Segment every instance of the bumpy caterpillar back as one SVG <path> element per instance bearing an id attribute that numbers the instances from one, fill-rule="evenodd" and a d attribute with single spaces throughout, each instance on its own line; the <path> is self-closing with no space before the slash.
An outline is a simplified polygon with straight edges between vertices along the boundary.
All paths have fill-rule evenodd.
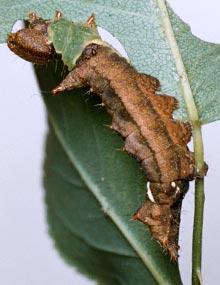
<path id="1" fill-rule="evenodd" d="M 175 98 L 165 95 L 156 95 L 155 93 L 159 86 L 159 82 L 157 79 L 147 75 L 138 73 L 128 62 L 109 47 L 93 44 L 89 44 L 84 50 L 75 67 L 57 87 L 53 90 L 53 94 L 57 94 L 63 91 L 81 87 L 86 85 L 90 87 L 92 91 L 100 96 L 107 111 L 111 114 L 113 119 L 111 128 L 122 135 L 125 140 L 124 150 L 135 157 L 140 162 L 148 180 L 150 182 L 147 186 L 147 198 L 144 204 L 132 217 L 138 220 L 149 226 L 152 236 L 160 243 L 162 247 L 168 251 L 172 259 L 176 260 L 178 256 L 178 243 L 177 243 L 179 228 L 181 203 L 184 196 L 188 189 L 188 181 L 194 179 L 196 172 L 194 164 L 193 154 L 187 149 L 187 144 L 191 136 L 190 124 L 173 121 L 172 112 L 177 106 L 177 102 Z"/>
<path id="2" fill-rule="evenodd" d="M 133 219 L 137 219 L 149 226 L 152 235 L 170 255 L 172 260 L 177 260 L 178 254 L 178 237 L 181 206 L 182 200 L 189 187 L 189 181 L 198 176 L 202 177 L 206 174 L 207 166 L 202 173 L 197 173 L 194 163 L 193 153 L 189 151 L 187 145 L 191 136 L 191 129 L 188 123 L 178 122 L 173 119 L 172 114 L 178 104 L 174 97 L 156 94 L 160 84 L 158 80 L 152 76 L 139 73 L 123 58 L 109 46 L 101 40 L 96 28 L 94 16 L 90 17 L 85 24 L 76 24 L 63 18 L 60 12 L 57 12 L 53 21 L 45 21 L 32 13 L 30 19 L 30 28 L 19 31 L 15 34 L 10 34 L 8 40 L 8 46 L 17 54 L 30 61 L 38 63 L 45 63 L 60 54 L 64 63 L 70 71 L 64 80 L 51 91 L 54 95 L 64 91 L 87 86 L 95 93 L 101 97 L 103 105 L 112 117 L 112 129 L 119 133 L 125 139 L 124 150 L 135 157 L 140 162 L 148 181 L 146 194 L 146 200 L 142 207 L 133 215 Z M 31 45 L 31 37 L 36 34 L 38 43 Z M 40 45 L 44 52 L 42 57 L 37 56 L 40 49 Z"/>

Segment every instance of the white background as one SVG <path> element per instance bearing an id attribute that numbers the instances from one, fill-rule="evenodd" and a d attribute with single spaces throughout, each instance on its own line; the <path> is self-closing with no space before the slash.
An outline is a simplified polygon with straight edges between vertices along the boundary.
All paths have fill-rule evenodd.
<path id="1" fill-rule="evenodd" d="M 84 285 L 95 284 L 78 273 L 71 267 L 65 264 L 53 247 L 53 241 L 48 237 L 43 198 L 42 177 L 42 166 L 44 150 L 44 140 L 47 128 L 45 112 L 30 64 L 13 55 L 5 45 L 0 45 L 0 84 L 1 88 L 0 97 L 0 187 L 1 191 L 0 208 L 0 284 L 9 285 L 44 285 L 48 284 L 59 285 Z M 219 134 L 220 126 L 219 122 L 208 125 L 203 128 L 206 157 L 209 167 L 209 171 L 206 181 L 206 194 L 205 217 L 203 251 L 203 267 L 204 285 L 218 284 L 219 276 L 220 252 L 219 248 L 220 232 L 219 197 L 218 181 L 220 170 L 220 159 L 219 150 L 220 138 Z M 201 1 L 197 0 L 168 0 L 174 9 L 191 27 L 194 34 L 205 40 L 220 43 L 220 32 L 219 17 L 220 5 L 218 0 Z M 180 239 L 180 262 L 182 277 L 185 285 L 190 284 L 190 268 L 193 203 L 194 195 L 192 189 L 186 196 L 183 209 Z"/>

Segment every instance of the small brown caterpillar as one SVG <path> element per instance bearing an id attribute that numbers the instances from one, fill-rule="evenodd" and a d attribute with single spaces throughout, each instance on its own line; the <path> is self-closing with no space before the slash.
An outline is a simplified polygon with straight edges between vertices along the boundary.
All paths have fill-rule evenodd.
<path id="1" fill-rule="evenodd" d="M 172 116 L 173 111 L 177 108 L 178 102 L 174 97 L 155 94 L 160 85 L 158 80 L 152 76 L 139 73 L 129 64 L 127 60 L 119 55 L 113 48 L 102 42 L 98 34 L 93 15 L 89 18 L 85 24 L 75 24 L 63 18 L 60 12 L 56 12 L 55 20 L 47 21 L 37 17 L 35 13 L 30 14 L 30 27 L 9 35 L 8 40 L 8 45 L 11 50 L 26 60 L 39 64 L 44 64 L 54 58 L 57 54 L 61 54 L 63 61 L 68 67 L 70 71 L 64 80 L 51 92 L 55 95 L 66 90 L 88 86 L 92 92 L 100 96 L 103 104 L 112 117 L 112 129 L 121 134 L 124 139 L 124 150 L 139 160 L 148 180 L 146 201 L 132 217 L 149 226 L 152 235 L 169 253 L 172 260 L 178 260 L 178 237 L 180 218 L 180 213 L 182 200 L 189 187 L 189 181 L 205 175 L 207 171 L 206 164 L 203 171 L 198 173 L 195 166 L 193 153 L 189 151 L 187 145 L 191 137 L 191 128 L 189 123 L 175 121 Z M 66 34 L 60 34 L 66 29 L 73 35 L 80 34 L 79 38 L 67 38 Z"/>

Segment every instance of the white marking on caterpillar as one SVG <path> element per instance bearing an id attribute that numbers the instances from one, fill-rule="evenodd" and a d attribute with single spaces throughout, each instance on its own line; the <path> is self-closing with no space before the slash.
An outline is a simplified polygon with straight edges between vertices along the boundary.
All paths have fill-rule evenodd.
<path id="1" fill-rule="evenodd" d="M 180 189 L 177 185 L 176 190 L 176 194 L 175 192 L 176 196 L 180 191 Z"/>
<path id="2" fill-rule="evenodd" d="M 172 183 L 171 181 L 171 185 L 174 189 L 176 187 L 176 183 L 173 181 Z"/>
<path id="3" fill-rule="evenodd" d="M 147 193 L 148 197 L 151 202 L 156 203 L 155 199 L 154 199 L 153 195 L 149 186 L 149 183 L 147 183 Z"/>

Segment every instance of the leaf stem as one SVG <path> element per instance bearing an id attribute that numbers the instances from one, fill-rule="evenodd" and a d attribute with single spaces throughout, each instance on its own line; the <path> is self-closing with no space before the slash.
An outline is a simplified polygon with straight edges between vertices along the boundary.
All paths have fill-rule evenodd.
<path id="1" fill-rule="evenodd" d="M 189 119 L 192 125 L 193 133 L 194 152 L 195 162 L 196 167 L 198 172 L 202 172 L 204 165 L 204 153 L 202 137 L 201 126 L 197 110 L 188 78 L 178 45 L 176 40 L 170 20 L 165 0 L 157 0 L 158 5 L 161 13 L 160 14 L 162 23 L 166 37 L 166 39 L 170 47 L 176 65 L 176 69 L 180 79 L 180 87 L 181 93 L 185 101 Z M 204 197 L 204 179 L 196 179 L 195 184 L 195 203 L 194 222 L 193 235 L 192 258 L 192 285 L 200 285 L 202 281 L 201 267 L 202 247 L 202 231 L 203 223 Z"/>
<path id="2" fill-rule="evenodd" d="M 205 199 L 204 188 L 204 179 L 196 179 L 195 184 L 195 197 L 194 206 L 195 204 L 194 213 L 193 239 L 192 250 L 192 285 L 201 285 L 202 283 L 201 263 L 202 261 L 202 237 L 203 223 L 204 203 Z M 204 154 L 202 137 L 201 128 L 200 124 L 194 123 L 193 129 L 194 149 L 195 160 L 196 166 L 198 171 L 203 169 L 204 165 Z"/>
<path id="3" fill-rule="evenodd" d="M 197 179 L 195 183 L 195 201 L 194 222 L 193 237 L 192 264 L 192 284 L 195 285 L 201 285 L 202 283 L 201 267 L 202 255 L 202 236 L 203 220 L 204 202 L 205 198 L 204 191 L 204 179 Z"/>

